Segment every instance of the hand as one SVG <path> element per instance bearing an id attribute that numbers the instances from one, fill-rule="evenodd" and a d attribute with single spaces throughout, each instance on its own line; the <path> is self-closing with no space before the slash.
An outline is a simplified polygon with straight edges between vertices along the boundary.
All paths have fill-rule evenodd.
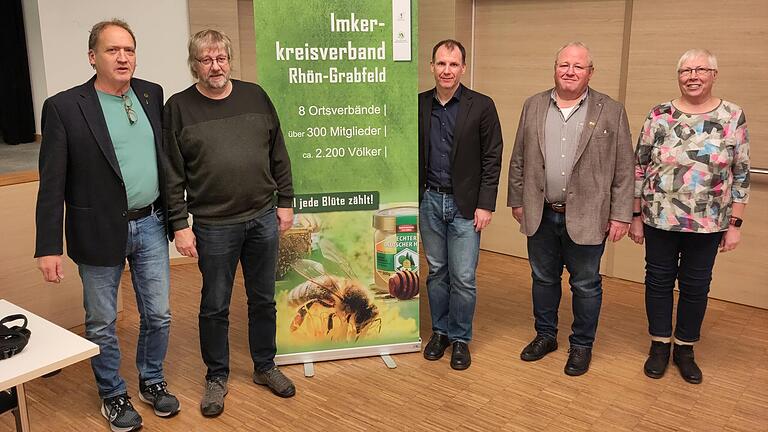
<path id="1" fill-rule="evenodd" d="M 198 255 L 196 247 L 196 238 L 191 228 L 189 227 L 174 232 L 174 241 L 176 249 L 181 255 L 191 257 L 198 258 Z"/>
<path id="2" fill-rule="evenodd" d="M 488 226 L 491 221 L 492 217 L 492 212 L 488 210 L 478 208 L 475 210 L 473 223 L 476 232 L 481 232 L 484 228 Z"/>
<path id="3" fill-rule="evenodd" d="M 520 207 L 513 207 L 512 210 L 513 216 L 517 222 L 521 225 L 523 224 L 523 220 L 524 216 L 523 208 L 522 206 Z"/>
<path id="4" fill-rule="evenodd" d="M 637 244 L 643 245 L 644 241 L 644 231 L 642 219 L 641 217 L 633 217 L 632 221 L 630 225 L 628 236 Z"/>
<path id="5" fill-rule="evenodd" d="M 60 283 L 64 277 L 62 259 L 61 255 L 50 255 L 37 258 L 37 265 L 43 276 L 46 282 Z"/>
<path id="6" fill-rule="evenodd" d="M 629 228 L 629 223 L 622 222 L 613 220 L 609 220 L 606 230 L 608 232 L 607 239 L 613 242 L 619 241 L 627 232 Z"/>
<path id="7" fill-rule="evenodd" d="M 322 227 L 322 222 L 319 217 L 314 214 L 303 213 L 305 214 L 299 214 L 297 222 L 300 226 L 307 229 L 312 233 L 316 233 L 320 231 Z"/>
<path id="8" fill-rule="evenodd" d="M 725 233 L 722 238 L 719 246 L 720 248 L 720 252 L 727 252 L 733 250 L 737 247 L 740 242 L 741 235 L 741 231 L 737 228 L 733 226 L 729 226 L 728 230 Z"/>
<path id="9" fill-rule="evenodd" d="M 282 208 L 278 207 L 276 210 L 279 226 L 280 234 L 292 227 L 293 223 L 294 215 L 293 208 Z"/>

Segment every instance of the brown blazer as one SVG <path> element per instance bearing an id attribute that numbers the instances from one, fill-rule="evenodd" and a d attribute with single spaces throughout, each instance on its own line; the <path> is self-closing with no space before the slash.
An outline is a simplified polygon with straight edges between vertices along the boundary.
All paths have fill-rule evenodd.
<path id="1" fill-rule="evenodd" d="M 586 123 L 579 141 L 567 190 L 565 219 L 567 232 L 576 244 L 595 245 L 604 242 L 609 219 L 629 223 L 632 217 L 634 156 L 626 113 L 623 106 L 609 97 L 590 88 L 587 103 Z M 522 111 L 509 167 L 507 206 L 512 207 L 523 207 L 524 219 L 520 231 L 528 236 L 534 235 L 540 225 L 545 199 L 544 125 L 552 88 L 526 99 Z"/>

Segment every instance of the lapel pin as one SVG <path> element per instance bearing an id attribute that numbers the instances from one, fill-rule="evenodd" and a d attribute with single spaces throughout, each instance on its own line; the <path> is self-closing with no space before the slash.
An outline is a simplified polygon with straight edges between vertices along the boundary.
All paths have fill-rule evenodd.
<path id="1" fill-rule="evenodd" d="M 591 121 L 590 120 L 589 125 L 590 127 L 594 127 L 596 125 L 595 122 Z"/>
<path id="2" fill-rule="evenodd" d="M 148 105 L 148 101 L 149 97 L 148 93 L 144 93 L 145 103 L 146 104 Z"/>

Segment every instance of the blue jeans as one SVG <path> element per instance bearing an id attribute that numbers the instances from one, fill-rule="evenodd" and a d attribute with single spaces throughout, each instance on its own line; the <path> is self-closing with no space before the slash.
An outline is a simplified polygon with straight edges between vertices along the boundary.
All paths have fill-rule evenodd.
<path id="1" fill-rule="evenodd" d="M 546 207 L 543 212 L 541 224 L 535 234 L 527 239 L 529 261 L 532 271 L 532 293 L 535 328 L 538 335 L 556 338 L 558 329 L 558 310 L 562 294 L 561 279 L 564 265 L 570 274 L 569 282 L 572 294 L 572 308 L 573 314 L 572 333 L 569 339 L 571 347 L 592 347 L 597 329 L 602 297 L 602 287 L 599 269 L 605 243 L 597 245 L 581 245 L 574 243 L 567 232 L 565 224 L 565 214 L 557 213 Z"/>
<path id="2" fill-rule="evenodd" d="M 675 330 L 675 338 L 680 341 L 695 342 L 699 340 L 701 328 L 707 307 L 712 271 L 723 232 L 707 233 L 676 232 L 663 230 L 644 225 L 646 252 L 645 300 L 650 336 L 670 337 L 672 333 L 672 315 L 674 300 L 673 293 L 676 279 L 680 292 L 678 303 Z"/>
<path id="3" fill-rule="evenodd" d="M 138 341 L 136 352 L 136 363 L 140 380 L 148 385 L 164 381 L 163 366 L 168 344 L 171 318 L 169 299 L 170 286 L 168 245 L 165 223 L 157 213 L 153 212 L 149 216 L 128 222 L 128 235 L 125 254 L 129 264 L 140 319 Z M 109 398 L 126 392 L 126 385 L 119 373 L 121 357 L 116 328 L 118 289 L 124 267 L 124 263 L 116 266 L 103 267 L 79 264 L 78 268 L 84 289 L 84 305 L 86 313 L 86 338 L 100 347 L 100 353 L 91 359 L 91 365 L 95 376 L 100 397 Z"/>
<path id="4" fill-rule="evenodd" d="M 479 256 L 480 234 L 474 230 L 473 219 L 465 219 L 459 212 L 452 195 L 429 191 L 425 191 L 420 207 L 419 225 L 429 269 L 427 285 L 433 333 L 449 336 L 449 340 L 468 342 L 472 339 L 472 324 L 476 301 L 476 269 Z"/>
<path id="5" fill-rule="evenodd" d="M 265 371 L 274 367 L 274 357 L 276 353 L 276 326 L 275 279 L 279 235 L 276 211 L 271 208 L 263 214 L 243 223 L 224 225 L 193 224 L 193 230 L 197 240 L 198 264 L 203 280 L 199 319 L 200 346 L 203 360 L 207 367 L 206 379 L 229 376 L 229 347 L 228 343 L 229 309 L 234 279 L 238 262 L 242 265 L 248 308 L 248 332 L 250 351 L 255 371 Z"/>

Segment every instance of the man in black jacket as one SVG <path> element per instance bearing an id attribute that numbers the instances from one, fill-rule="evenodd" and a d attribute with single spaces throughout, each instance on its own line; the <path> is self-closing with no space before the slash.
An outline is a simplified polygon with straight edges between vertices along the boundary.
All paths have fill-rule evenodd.
<path id="1" fill-rule="evenodd" d="M 435 88 L 419 94 L 419 132 L 420 230 L 429 267 L 427 283 L 433 333 L 424 350 L 424 357 L 429 360 L 439 360 L 449 344 L 453 344 L 451 367 L 457 370 L 469 368 L 471 361 L 468 345 L 472 336 L 472 323 L 476 299 L 476 287 L 475 274 L 479 255 L 480 233 L 490 222 L 495 207 L 503 142 L 499 118 L 492 99 L 462 86 L 460 80 L 466 68 L 464 47 L 456 40 L 443 40 L 433 47 L 431 69 L 435 78 Z"/>
<path id="2" fill-rule="evenodd" d="M 141 429 L 142 420 L 129 401 L 125 382 L 119 373 L 120 353 L 116 332 L 118 290 L 126 259 L 129 263 L 141 318 L 136 361 L 139 377 L 140 399 L 151 405 L 157 415 L 167 417 L 179 412 L 179 402 L 167 389 L 162 369 L 170 330 L 169 284 L 169 264 L 163 172 L 158 155 L 162 144 L 162 88 L 156 84 L 134 78 L 136 39 L 126 23 L 117 19 L 98 23 L 90 31 L 88 57 L 97 74 L 84 84 L 62 92 L 46 100 L 42 114 L 42 140 L 40 154 L 40 181 L 36 214 L 36 259 L 46 281 L 57 283 L 64 277 L 62 267 L 62 227 L 66 205 L 65 228 L 68 254 L 77 265 L 83 283 L 86 337 L 100 346 L 100 354 L 91 361 L 102 403 L 101 412 L 115 432 Z"/>

